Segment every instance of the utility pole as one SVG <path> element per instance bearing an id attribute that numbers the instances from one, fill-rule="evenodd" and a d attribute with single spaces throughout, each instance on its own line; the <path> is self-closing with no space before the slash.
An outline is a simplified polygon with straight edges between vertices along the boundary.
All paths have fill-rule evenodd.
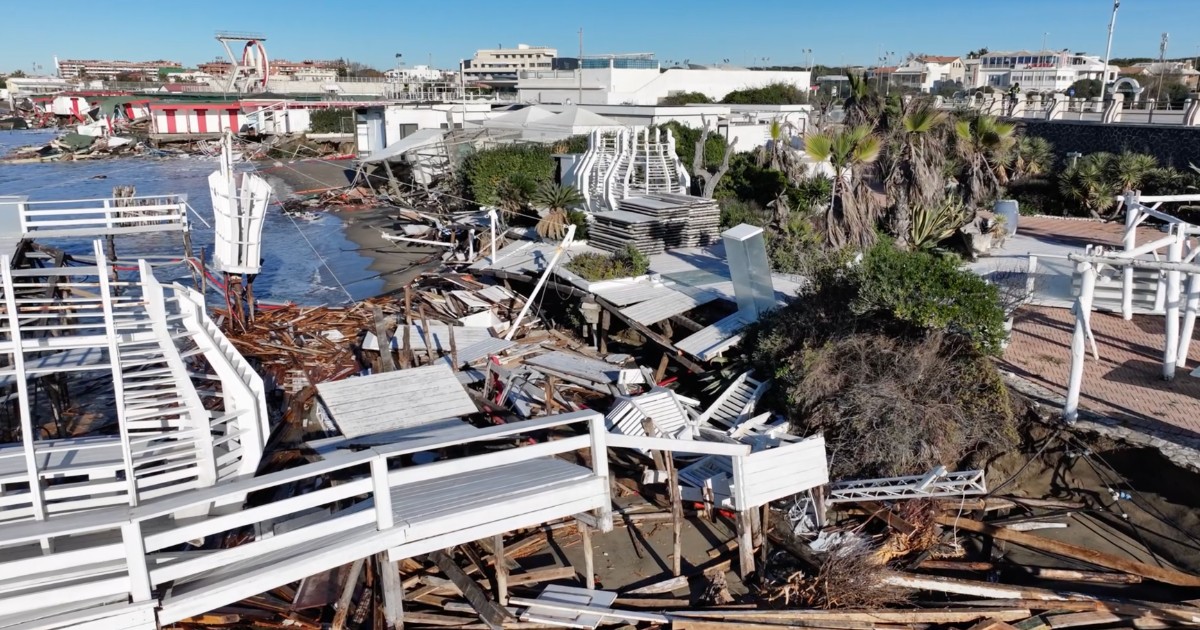
<path id="1" fill-rule="evenodd" d="M 1167 47 L 1169 34 L 1165 32 L 1161 34 L 1160 45 L 1160 51 L 1158 72 L 1156 74 L 1157 85 L 1154 102 L 1151 108 L 1150 116 L 1153 117 L 1153 108 L 1157 107 L 1160 99 L 1164 80 L 1165 60 L 1165 54 Z"/>
<path id="2" fill-rule="evenodd" d="M 1106 52 L 1101 81 L 1102 87 L 1100 98 L 1102 103 L 1107 92 L 1108 83 L 1107 79 L 1109 63 L 1111 58 L 1111 50 L 1116 17 L 1120 4 L 1120 0 L 1114 0 L 1112 12 L 1108 29 L 1108 34 Z"/>
<path id="3" fill-rule="evenodd" d="M 583 59 L 584 55 L 583 38 L 583 30 L 581 26 L 578 32 L 579 42 L 578 76 L 577 99 L 576 106 L 582 105 L 583 73 Z"/>
<path id="4" fill-rule="evenodd" d="M 1041 52 L 1043 52 L 1047 50 L 1047 38 L 1049 33 L 1048 32 L 1044 32 L 1042 41 Z"/>

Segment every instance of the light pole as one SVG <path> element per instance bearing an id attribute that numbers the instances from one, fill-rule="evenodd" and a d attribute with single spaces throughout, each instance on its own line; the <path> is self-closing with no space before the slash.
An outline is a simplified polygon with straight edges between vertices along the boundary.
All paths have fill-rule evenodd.
<path id="1" fill-rule="evenodd" d="M 1107 77 L 1109 64 L 1111 57 L 1111 49 L 1116 17 L 1120 4 L 1120 0 L 1114 0 L 1112 12 L 1108 29 L 1108 35 L 1105 59 L 1101 74 L 1102 78 L 1101 82 L 1102 86 L 1100 98 L 1103 103 L 1104 97 L 1105 99 L 1108 83 Z"/>

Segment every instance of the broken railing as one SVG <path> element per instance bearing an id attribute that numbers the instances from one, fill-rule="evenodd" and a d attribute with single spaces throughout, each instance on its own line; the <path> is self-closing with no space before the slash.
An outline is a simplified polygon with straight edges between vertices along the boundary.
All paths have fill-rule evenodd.
<path id="1" fill-rule="evenodd" d="M 187 195 L 160 195 L 97 199 L 41 201 L 29 201 L 25 198 L 18 198 L 16 205 L 19 215 L 21 232 L 24 238 L 48 237 L 53 238 L 88 237 L 162 231 L 188 232 Z"/>

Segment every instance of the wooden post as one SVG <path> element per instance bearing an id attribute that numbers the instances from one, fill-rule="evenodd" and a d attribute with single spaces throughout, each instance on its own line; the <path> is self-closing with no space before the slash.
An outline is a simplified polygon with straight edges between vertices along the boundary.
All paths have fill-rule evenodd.
<path id="1" fill-rule="evenodd" d="M 736 526 L 739 548 L 739 575 L 744 580 L 755 570 L 752 535 L 752 524 L 749 509 L 738 511 Z"/>
<path id="2" fill-rule="evenodd" d="M 1181 272 L 1176 269 L 1168 269 L 1166 276 L 1167 287 L 1166 296 L 1165 323 L 1165 341 L 1162 378 L 1169 381 L 1174 378 L 1177 365 L 1180 331 Z M 1182 262 L 1184 241 L 1187 237 L 1180 224 L 1171 226 L 1176 237 L 1169 246 L 1167 255 L 1169 262 Z"/>
<path id="3" fill-rule="evenodd" d="M 352 563 L 342 593 L 337 602 L 337 610 L 332 623 L 333 630 L 344 630 L 347 619 L 350 612 L 352 600 L 355 591 L 364 565 L 365 559 L 358 559 Z"/>
<path id="4" fill-rule="evenodd" d="M 770 504 L 763 504 L 760 522 L 759 536 L 760 552 L 760 562 L 765 568 L 768 558 L 769 551 L 768 544 L 768 533 L 770 530 Z"/>
<path id="5" fill-rule="evenodd" d="M 486 594 L 475 580 L 468 576 L 450 556 L 444 551 L 439 551 L 429 554 L 429 558 L 436 564 L 446 578 L 450 579 L 465 597 L 478 614 L 481 620 L 490 627 L 500 628 L 510 616 L 508 611 L 487 598 Z"/>
<path id="6" fill-rule="evenodd" d="M 671 515 L 673 534 L 672 570 L 675 577 L 680 576 L 682 571 L 682 546 L 681 542 L 682 532 L 682 508 L 678 477 L 671 453 L 666 453 L 664 457 L 666 465 L 671 503 Z"/>
<path id="7" fill-rule="evenodd" d="M 387 328 L 382 309 L 377 303 L 372 308 L 376 335 L 378 340 L 380 351 L 380 372 L 387 372 L 396 371 L 396 369 L 391 350 L 391 343 L 390 338 L 387 333 Z"/>
<path id="8" fill-rule="evenodd" d="M 502 606 L 507 605 L 508 592 L 507 594 L 508 570 L 507 559 L 505 555 L 504 541 L 503 534 L 496 534 L 493 539 L 493 554 L 495 558 L 496 592 L 497 602 Z"/>
<path id="9" fill-rule="evenodd" d="M 655 374 L 655 383 L 651 385 L 656 385 L 663 381 L 668 366 L 669 358 L 668 354 L 664 353 Z"/>
<path id="10" fill-rule="evenodd" d="M 454 326 L 447 325 L 450 351 L 452 363 L 452 370 L 456 371 L 460 368 L 458 357 L 456 341 L 455 339 Z"/>
<path id="11" fill-rule="evenodd" d="M 546 378 L 544 392 L 546 414 L 553 414 L 556 408 L 556 404 L 554 400 L 555 390 L 555 376 L 547 376 Z"/>
<path id="12" fill-rule="evenodd" d="M 423 339 L 425 345 L 427 360 L 427 364 L 432 364 L 434 360 L 434 352 L 431 332 L 430 332 L 424 306 L 424 304 L 419 306 L 419 312 L 421 320 Z"/>
<path id="13" fill-rule="evenodd" d="M 403 630 L 403 588 L 399 575 L 399 570 L 397 564 L 390 561 L 386 551 L 375 555 L 383 597 L 383 609 L 386 626 L 398 630 Z"/>
<path id="14" fill-rule="evenodd" d="M 416 367 L 417 364 L 415 354 L 412 349 L 411 342 L 411 328 L 412 324 L 411 303 L 411 285 L 406 285 L 404 291 L 405 321 L 405 328 L 403 334 L 403 338 L 404 352 L 406 356 L 406 367 Z"/>
<path id="15" fill-rule="evenodd" d="M 577 520 L 576 522 L 582 538 L 584 557 L 584 579 L 585 587 L 589 590 L 595 590 L 595 576 L 594 553 L 591 537 L 591 528 L 584 522 Z"/>
<path id="16" fill-rule="evenodd" d="M 1140 193 L 1133 191 L 1127 191 L 1124 195 L 1124 203 L 1126 212 L 1125 223 L 1125 230 L 1123 236 L 1123 250 L 1127 252 L 1136 248 L 1138 218 L 1139 220 Z M 1124 320 L 1132 320 L 1132 293 L 1134 278 L 1134 267 L 1126 266 L 1122 271 L 1122 314 Z"/>
<path id="17" fill-rule="evenodd" d="M 611 314 L 606 310 L 601 310 L 600 316 L 599 333 L 599 350 L 603 355 L 608 353 L 607 345 L 608 337 L 608 332 L 611 322 Z"/>

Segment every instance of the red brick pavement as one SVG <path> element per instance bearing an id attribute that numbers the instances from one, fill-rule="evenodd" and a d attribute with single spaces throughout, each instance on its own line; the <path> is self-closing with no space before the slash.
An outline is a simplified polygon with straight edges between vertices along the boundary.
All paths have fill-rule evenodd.
<path id="1" fill-rule="evenodd" d="M 1164 317 L 1138 314 L 1129 322 L 1116 315 L 1094 311 L 1091 322 L 1101 359 L 1098 363 L 1089 354 L 1085 366 L 1080 405 L 1083 409 L 1124 421 L 1128 424 L 1194 439 L 1200 436 L 1200 378 L 1190 376 L 1190 372 L 1200 361 L 1200 341 L 1192 344 L 1187 368 L 1177 370 L 1175 380 L 1168 382 L 1161 380 Z M 1012 340 L 1001 361 L 1001 367 L 1060 395 L 1065 395 L 1070 367 L 1070 347 L 1075 318 L 1069 309 L 1031 306 L 1021 309 L 1015 318 Z"/>
<path id="2" fill-rule="evenodd" d="M 1089 244 L 1106 246 L 1112 248 L 1120 248 L 1122 244 L 1124 226 L 1123 222 L 1109 222 L 1041 216 L 1021 216 L 1018 222 L 1018 232 L 1023 235 L 1040 239 L 1060 242 L 1066 245 L 1082 248 Z M 1138 227 L 1138 243 L 1144 243 L 1162 237 L 1163 233 L 1154 228 Z"/>

